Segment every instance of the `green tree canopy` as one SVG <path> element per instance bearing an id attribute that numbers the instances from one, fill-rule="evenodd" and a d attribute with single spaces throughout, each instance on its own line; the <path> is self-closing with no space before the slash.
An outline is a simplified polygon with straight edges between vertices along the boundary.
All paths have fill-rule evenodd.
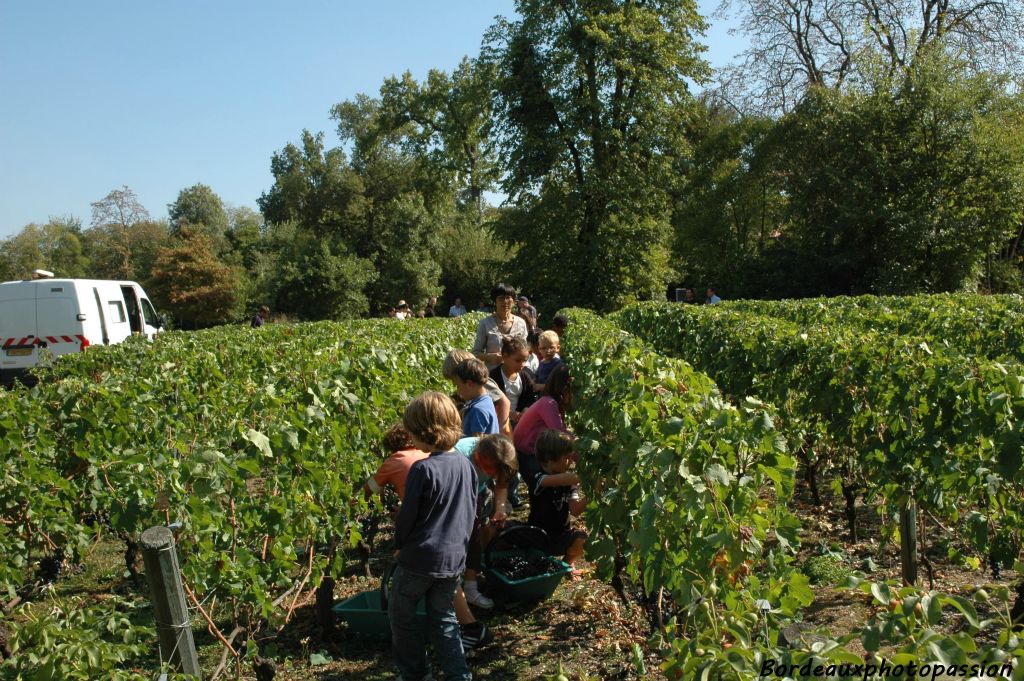
<path id="1" fill-rule="evenodd" d="M 519 208 L 518 219 L 500 233 L 522 245 L 515 266 L 521 276 L 532 270 L 543 283 L 541 293 L 559 303 L 575 302 L 605 309 L 660 293 L 672 272 L 668 264 L 670 188 L 673 159 L 687 151 L 682 132 L 694 106 L 686 82 L 703 79 L 709 73 L 694 35 L 706 27 L 693 1 L 681 0 L 662 2 L 591 0 L 520 0 L 516 5 L 519 21 L 500 20 L 487 34 L 485 60 L 494 65 L 497 75 L 497 130 L 506 161 L 504 189 Z M 637 259 L 627 266 L 618 262 L 624 250 Z"/>

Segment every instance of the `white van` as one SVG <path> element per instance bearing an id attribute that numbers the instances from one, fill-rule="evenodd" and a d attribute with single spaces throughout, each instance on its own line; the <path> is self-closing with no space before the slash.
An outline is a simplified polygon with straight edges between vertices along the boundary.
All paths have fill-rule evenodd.
<path id="1" fill-rule="evenodd" d="M 8 384 L 41 362 L 47 351 L 54 358 L 65 354 L 84 351 L 89 345 L 118 343 L 133 335 L 155 336 L 163 325 L 142 287 L 137 282 L 75 279 L 54 279 L 49 272 L 37 271 L 35 279 L 0 283 L 0 382 Z"/>

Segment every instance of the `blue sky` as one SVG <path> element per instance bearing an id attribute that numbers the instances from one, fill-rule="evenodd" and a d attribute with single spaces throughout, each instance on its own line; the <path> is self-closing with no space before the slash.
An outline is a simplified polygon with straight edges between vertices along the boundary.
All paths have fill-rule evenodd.
<path id="1" fill-rule="evenodd" d="M 270 160 L 273 152 L 298 139 L 303 129 L 326 132 L 330 143 L 337 140 L 328 113 L 331 106 L 363 92 L 375 94 L 386 77 L 409 70 L 420 80 L 431 68 L 452 69 L 465 55 L 476 56 L 484 33 L 496 15 L 512 16 L 513 0 L 380 0 L 371 3 L 316 0 L 292 3 L 257 0 L 176 0 L 169 2 L 113 0 L 32 2 L 0 0 L 0 239 L 15 233 L 30 222 L 44 223 L 50 216 L 75 215 L 88 227 L 93 203 L 124 184 L 133 189 L 154 218 L 166 217 L 166 207 L 182 189 L 201 182 L 208 185 L 231 205 L 256 207 L 256 198 L 271 185 Z M 725 64 L 738 49 L 719 24 L 708 35 L 712 65 Z M 714 2 L 703 2 L 702 9 L 709 16 Z"/>

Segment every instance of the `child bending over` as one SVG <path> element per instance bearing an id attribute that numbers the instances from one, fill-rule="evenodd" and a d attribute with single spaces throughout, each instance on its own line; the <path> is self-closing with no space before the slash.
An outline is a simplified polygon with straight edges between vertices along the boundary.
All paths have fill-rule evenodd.
<path id="1" fill-rule="evenodd" d="M 584 531 L 571 529 L 570 514 L 577 517 L 586 508 L 587 501 L 580 491 L 578 474 L 569 471 L 573 464 L 574 439 L 568 433 L 549 428 L 541 434 L 537 441 L 536 455 L 541 470 L 534 473 L 526 479 L 532 493 L 528 523 L 541 528 L 547 533 L 547 545 L 544 550 L 553 555 L 564 555 L 565 562 L 571 566 L 582 557 L 587 536 Z"/>
<path id="2" fill-rule="evenodd" d="M 494 536 L 496 529 L 504 524 L 507 518 L 508 485 L 518 468 L 514 446 L 508 438 L 498 435 L 490 435 L 479 438 L 463 438 L 456 446 L 456 450 L 461 452 L 471 460 L 476 468 L 480 483 L 478 489 L 477 519 L 474 528 L 474 536 L 470 543 L 463 585 L 466 600 L 477 607 L 488 609 L 493 607 L 493 601 L 479 592 L 476 576 L 482 565 L 482 550 Z"/>
<path id="3" fill-rule="evenodd" d="M 459 413 L 451 399 L 439 392 L 426 392 L 413 400 L 404 411 L 403 423 L 416 447 L 432 454 L 412 466 L 406 481 L 405 497 L 397 517 L 395 531 L 397 564 L 388 609 L 395 660 L 404 681 L 418 681 L 431 678 L 423 632 L 417 622 L 416 611 L 419 600 L 425 597 L 429 639 L 447 681 L 468 681 L 472 678 L 466 664 L 453 602 L 459 577 L 465 569 L 467 550 L 476 516 L 478 478 L 473 464 L 452 449 L 462 435 Z"/>
<path id="4" fill-rule="evenodd" d="M 393 486 L 400 500 L 404 498 L 406 482 L 409 471 L 414 463 L 427 457 L 427 453 L 416 449 L 408 432 L 401 423 L 394 423 L 385 434 L 382 442 L 384 450 L 389 453 L 388 457 L 381 465 L 373 476 L 368 479 L 364 486 L 364 494 L 367 500 L 376 492 L 383 496 L 387 485 Z"/>

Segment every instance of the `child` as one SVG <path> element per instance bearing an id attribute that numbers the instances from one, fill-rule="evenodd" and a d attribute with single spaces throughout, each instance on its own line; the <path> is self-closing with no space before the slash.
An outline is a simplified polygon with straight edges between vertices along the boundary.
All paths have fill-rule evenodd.
<path id="1" fill-rule="evenodd" d="M 539 347 L 541 358 L 536 375 L 536 383 L 535 388 L 539 391 L 543 391 L 543 387 L 551 373 L 555 368 L 564 363 L 559 354 L 560 348 L 560 340 L 558 334 L 551 330 L 540 333 L 539 340 Z"/>
<path id="2" fill-rule="evenodd" d="M 391 454 L 381 465 L 376 472 L 364 485 L 364 495 L 368 499 L 375 493 L 384 493 L 385 487 L 389 484 L 394 487 L 400 500 L 404 498 L 406 481 L 410 469 L 414 463 L 427 457 L 427 453 L 416 449 L 413 445 L 411 436 L 401 423 L 394 423 L 383 437 L 383 448 Z"/>
<path id="3" fill-rule="evenodd" d="M 518 468 L 515 449 L 511 441 L 502 435 L 490 435 L 478 438 L 462 438 L 455 448 L 469 458 L 476 468 L 480 482 L 478 488 L 477 518 L 467 557 L 467 566 L 464 577 L 463 586 L 466 600 L 473 605 L 487 609 L 493 607 L 493 601 L 479 592 L 476 578 L 477 572 L 482 566 L 482 548 L 493 538 L 496 528 L 504 524 L 507 514 L 508 485 Z"/>
<path id="4" fill-rule="evenodd" d="M 513 434 L 513 438 L 518 457 L 520 473 L 529 484 L 529 473 L 539 471 L 539 465 L 536 458 L 536 444 L 541 432 L 550 428 L 569 433 L 564 421 L 564 414 L 572 405 L 572 393 L 568 365 L 562 364 L 552 371 L 545 388 L 544 394 L 528 409 L 523 413 Z"/>
<path id="5" fill-rule="evenodd" d="M 487 393 L 486 386 L 488 375 L 486 364 L 475 358 L 463 360 L 456 368 L 453 380 L 459 397 L 465 402 L 462 408 L 463 416 L 463 435 L 468 436 L 500 433 L 500 426 L 493 402 Z"/>
<path id="6" fill-rule="evenodd" d="M 486 389 L 492 400 L 501 428 L 501 433 L 511 437 L 511 427 L 509 423 L 509 406 L 508 399 L 494 381 L 488 378 Z M 445 358 L 442 369 L 443 376 L 454 383 L 455 377 L 455 369 L 463 360 L 474 358 L 472 353 L 462 350 L 451 350 Z M 456 394 L 456 403 L 460 404 L 461 400 Z"/>
<path id="7" fill-rule="evenodd" d="M 466 458 L 452 451 L 461 433 L 459 413 L 451 399 L 439 392 L 426 392 L 413 400 L 404 411 L 403 423 L 416 447 L 432 454 L 412 466 L 407 479 L 405 498 L 398 515 L 395 531 L 398 565 L 395 570 L 388 609 L 395 660 L 404 681 L 420 681 L 431 677 L 422 630 L 417 621 L 416 611 L 419 600 L 425 597 L 429 638 L 446 680 L 470 680 L 453 605 L 458 579 L 465 569 L 467 549 L 476 515 L 477 479 L 476 471 Z"/>
<path id="8" fill-rule="evenodd" d="M 530 352 L 525 367 L 529 369 L 535 375 L 541 358 L 539 346 L 539 331 L 534 331 L 527 335 L 527 342 Z"/>
<path id="9" fill-rule="evenodd" d="M 537 399 L 532 384 L 525 372 L 525 367 L 529 354 L 526 344 L 520 337 L 508 337 L 503 340 L 501 351 L 502 363 L 490 371 L 490 377 L 502 390 L 509 402 L 510 413 L 509 418 L 512 424 L 517 423 L 522 413 Z"/>
<path id="10" fill-rule="evenodd" d="M 526 478 L 531 491 L 531 504 L 528 524 L 542 528 L 547 534 L 547 545 L 544 550 L 553 555 L 564 555 L 565 562 L 572 566 L 582 557 L 587 536 L 584 531 L 571 529 L 569 515 L 578 516 L 586 508 L 587 502 L 580 492 L 578 474 L 569 471 L 573 464 L 574 441 L 570 435 L 559 430 L 547 429 L 538 437 L 536 451 L 540 469 Z"/>

